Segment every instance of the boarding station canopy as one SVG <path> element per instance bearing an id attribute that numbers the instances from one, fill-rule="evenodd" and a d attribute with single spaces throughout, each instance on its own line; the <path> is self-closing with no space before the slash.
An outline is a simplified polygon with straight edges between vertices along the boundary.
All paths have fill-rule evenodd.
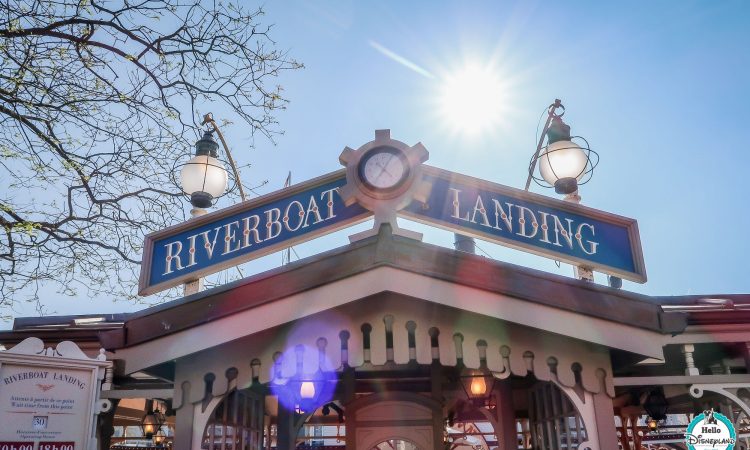
<path id="1" fill-rule="evenodd" d="M 421 242 L 421 234 L 398 227 L 397 216 L 637 282 L 645 282 L 646 274 L 636 220 L 425 165 L 429 152 L 420 144 L 408 146 L 381 129 L 373 140 L 355 149 L 345 148 L 338 159 L 345 168 L 146 236 L 139 292 L 146 296 L 372 218 L 373 229 L 350 236 L 350 244 L 247 278 L 134 313 L 114 316 L 87 330 L 35 322 L 0 336 L 0 343 L 33 335 L 47 339 L 68 336 L 87 349 L 100 344 L 113 362 L 101 398 L 116 401 L 140 397 L 168 404 L 176 449 L 297 449 L 312 446 L 371 450 L 386 441 L 391 447 L 428 449 L 465 448 L 616 450 L 643 442 L 644 398 L 658 394 L 668 399 L 674 412 L 722 404 L 739 426 L 750 417 L 744 390 L 750 386 L 749 296 L 659 298 L 637 294 L 583 280 L 555 275 Z M 487 378 L 480 384 L 490 391 L 479 401 L 461 384 L 479 372 Z M 307 438 L 305 424 L 334 426 L 337 440 Z M 328 415 L 332 409 L 340 416 L 337 426 Z M 658 442 L 676 442 L 660 434 Z M 114 407 L 108 420 L 118 417 Z"/>

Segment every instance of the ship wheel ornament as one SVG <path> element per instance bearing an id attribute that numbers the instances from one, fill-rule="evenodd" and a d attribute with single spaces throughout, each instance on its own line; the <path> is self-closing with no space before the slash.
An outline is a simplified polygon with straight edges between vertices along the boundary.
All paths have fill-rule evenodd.
<path id="1" fill-rule="evenodd" d="M 382 224 L 389 223 L 393 233 L 421 240 L 421 234 L 399 228 L 396 219 L 397 212 L 414 201 L 425 203 L 430 192 L 430 185 L 422 180 L 421 164 L 428 159 L 429 153 L 420 142 L 412 146 L 390 138 L 390 130 L 375 130 L 375 140 L 368 142 L 355 150 L 347 147 L 343 150 L 339 158 L 342 165 L 346 167 L 346 184 L 339 189 L 339 193 L 346 206 L 356 203 L 373 212 L 375 221 L 373 229 L 350 237 L 351 242 L 376 234 Z"/>

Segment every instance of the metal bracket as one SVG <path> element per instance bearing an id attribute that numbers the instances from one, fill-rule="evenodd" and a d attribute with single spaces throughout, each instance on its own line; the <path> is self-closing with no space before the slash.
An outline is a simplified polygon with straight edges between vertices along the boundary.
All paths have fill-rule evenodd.
<path id="1" fill-rule="evenodd" d="M 738 391 L 742 389 L 750 390 L 750 383 L 725 383 L 721 384 L 694 384 L 689 387 L 689 392 L 691 396 L 697 399 L 702 397 L 705 391 L 713 392 L 723 396 L 735 403 L 741 410 L 748 419 L 750 419 L 750 398 L 740 398 Z M 736 427 L 739 423 L 741 417 L 734 418 L 730 417 Z"/>

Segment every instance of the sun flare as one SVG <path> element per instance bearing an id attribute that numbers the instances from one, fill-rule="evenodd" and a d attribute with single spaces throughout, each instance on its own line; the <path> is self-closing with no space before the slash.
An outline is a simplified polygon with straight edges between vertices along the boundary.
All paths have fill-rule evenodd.
<path id="1" fill-rule="evenodd" d="M 445 77 L 441 87 L 439 110 L 442 117 L 455 132 L 470 134 L 478 134 L 499 125 L 503 117 L 503 111 L 506 106 L 506 88 L 495 72 L 489 68 L 477 66 L 468 66 L 458 71 Z"/>

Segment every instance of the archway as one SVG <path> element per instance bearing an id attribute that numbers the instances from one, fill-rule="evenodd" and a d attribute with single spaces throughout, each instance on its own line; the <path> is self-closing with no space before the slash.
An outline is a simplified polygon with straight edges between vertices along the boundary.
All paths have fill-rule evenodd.
<path id="1" fill-rule="evenodd" d="M 391 439 L 382 442 L 372 448 L 367 450 L 422 450 L 417 445 L 410 441 L 401 439 Z"/>
<path id="2" fill-rule="evenodd" d="M 426 396 L 405 392 L 383 392 L 359 398 L 348 405 L 347 430 L 352 439 L 347 441 L 347 449 L 386 450 L 432 450 L 442 437 L 442 406 L 436 401 Z"/>
<path id="3" fill-rule="evenodd" d="M 563 391 L 560 386 L 552 382 L 539 382 L 529 389 L 529 418 L 530 440 L 533 448 L 544 449 L 574 449 L 590 447 L 588 432 L 585 422 L 574 402 L 574 398 L 568 396 L 572 393 Z"/>
<path id="4" fill-rule="evenodd" d="M 248 389 L 242 390 L 234 389 L 227 394 L 216 406 L 211 413 L 203 432 L 203 437 L 200 448 L 211 450 L 257 450 L 263 448 L 264 434 L 264 404 L 263 395 Z"/>

